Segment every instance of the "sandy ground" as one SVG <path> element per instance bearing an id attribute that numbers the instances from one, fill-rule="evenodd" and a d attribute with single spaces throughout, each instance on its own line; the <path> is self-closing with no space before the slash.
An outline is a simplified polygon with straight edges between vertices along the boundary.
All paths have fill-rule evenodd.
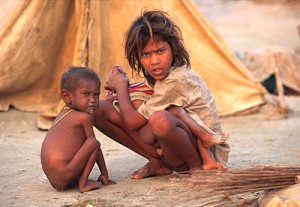
<path id="1" fill-rule="evenodd" d="M 105 187 L 83 194 L 79 194 L 77 189 L 61 192 L 57 192 L 51 187 L 42 171 L 40 163 L 40 147 L 46 132 L 37 130 L 35 124 L 37 114 L 21 112 L 16 110 L 11 110 L 7 113 L 2 113 L 0 125 L 1 132 L 0 141 L 1 178 L 0 183 L 0 206 L 85 206 L 89 204 L 96 206 L 197 206 L 197 200 L 187 204 L 173 201 L 176 196 L 172 194 L 173 185 L 170 179 L 176 175 L 149 178 L 141 180 L 133 180 L 128 177 L 133 171 L 144 165 L 147 161 L 97 132 L 96 135 L 102 143 L 102 148 L 105 155 L 111 179 L 116 181 L 117 185 Z M 254 166 L 258 164 L 287 164 L 299 166 L 300 162 L 299 151 L 300 141 L 298 133 L 300 120 L 300 97 L 287 97 L 287 102 L 293 110 L 288 114 L 288 118 L 284 118 L 274 110 L 267 107 L 263 108 L 261 113 L 244 116 L 220 118 L 225 131 L 230 132 L 230 137 L 228 141 L 232 148 L 229 163 L 229 168 Z M 96 180 L 100 171 L 95 167 L 90 177 Z"/>
<path id="2" fill-rule="evenodd" d="M 40 161 L 40 147 L 46 132 L 38 130 L 36 126 L 37 113 L 22 112 L 12 109 L 8 112 L 0 113 L 0 206 L 85 206 L 89 204 L 93 206 L 197 206 L 197 199 L 189 202 L 179 202 L 174 198 L 182 196 L 173 191 L 172 179 L 175 175 L 149 178 L 141 180 L 133 180 L 129 177 L 132 172 L 145 164 L 146 160 L 142 158 L 96 131 L 96 135 L 102 144 L 111 179 L 116 181 L 117 185 L 105 187 L 80 195 L 76 189 L 63 192 L 56 192 L 48 182 L 41 168 Z M 291 110 L 286 117 L 279 114 L 276 109 L 269 106 L 262 107 L 259 113 L 243 116 L 222 117 L 221 121 L 224 131 L 230 132 L 230 137 L 228 141 L 232 148 L 229 161 L 229 168 L 253 166 L 259 164 L 287 164 L 299 166 L 300 162 L 300 141 L 298 132 L 300 124 L 300 97 L 286 97 L 286 102 Z M 248 1 L 219 1 L 196 1 L 201 10 L 211 21 L 232 49 L 240 52 L 253 49 L 268 44 L 276 44 L 292 49 L 299 45 L 299 38 L 296 31 L 296 26 L 299 22 L 300 4 L 269 4 L 255 3 Z M 89 178 L 96 179 L 100 171 L 95 167 Z"/>

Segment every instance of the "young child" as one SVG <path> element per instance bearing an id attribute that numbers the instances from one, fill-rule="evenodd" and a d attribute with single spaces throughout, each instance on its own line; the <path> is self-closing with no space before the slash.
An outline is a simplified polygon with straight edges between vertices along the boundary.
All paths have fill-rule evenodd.
<path id="1" fill-rule="evenodd" d="M 184 46 L 180 29 L 171 21 L 166 13 L 161 11 L 144 12 L 133 22 L 127 33 L 125 47 L 125 54 L 131 68 L 145 77 L 147 85 L 154 90 L 153 95 L 136 110 L 130 101 L 128 90 L 128 78 L 119 72 L 120 68 L 114 67 L 109 74 L 105 87 L 108 90 L 116 92 L 122 119 L 120 126 L 126 131 L 138 131 L 140 139 L 145 143 L 154 147 L 167 168 L 178 171 L 198 169 L 214 169 L 223 168 L 228 159 L 229 147 L 225 142 L 229 135 L 222 133 L 213 97 L 205 83 L 197 74 L 190 69 L 189 55 Z M 161 165 L 155 164 L 149 158 L 149 163 L 139 170 L 133 173 L 132 177 L 137 179 L 152 175 L 167 174 Z M 126 146 L 140 154 L 140 148 L 145 148 L 140 143 L 138 147 L 126 142 Z M 94 124 L 98 129 L 103 130 L 102 125 L 96 115 Z M 114 133 L 108 133 L 109 136 L 118 141 Z M 104 115 L 98 111 L 94 114 Z M 150 150 L 145 152 L 149 156 Z M 136 138 L 132 139 L 137 143 Z"/>
<path id="2" fill-rule="evenodd" d="M 64 72 L 61 78 L 60 89 L 61 97 L 66 105 L 61 113 L 57 117 L 48 132 L 43 142 L 41 149 L 41 161 L 42 167 L 51 185 L 57 190 L 62 191 L 73 187 L 78 184 L 80 193 L 99 188 L 100 182 L 105 185 L 115 184 L 115 182 L 109 180 L 108 173 L 103 155 L 101 150 L 99 141 L 96 140 L 92 125 L 91 114 L 99 107 L 100 80 L 95 72 L 85 67 L 72 67 Z M 95 163 L 99 166 L 101 173 L 97 181 L 89 180 L 88 177 Z"/>

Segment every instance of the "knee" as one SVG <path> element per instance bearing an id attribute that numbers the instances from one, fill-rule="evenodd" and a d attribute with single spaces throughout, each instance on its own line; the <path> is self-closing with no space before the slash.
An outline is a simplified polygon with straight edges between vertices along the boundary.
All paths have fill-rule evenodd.
<path id="1" fill-rule="evenodd" d="M 185 113 L 185 110 L 182 108 L 177 106 L 173 106 L 167 109 L 167 111 L 171 113 L 173 115 L 177 117 L 179 117 Z"/>
<path id="2" fill-rule="evenodd" d="M 150 116 L 149 121 L 150 127 L 151 125 L 152 133 L 156 136 L 161 137 L 168 133 L 169 130 L 172 130 L 173 126 L 172 124 L 170 115 L 168 111 L 162 110 L 164 111 L 159 111 L 155 112 Z"/>
<path id="3" fill-rule="evenodd" d="M 97 150 L 101 146 L 99 141 L 94 137 L 88 137 L 86 141 L 87 145 L 89 145 L 91 149 L 93 149 Z"/>
<path id="4" fill-rule="evenodd" d="M 146 132 L 146 133 L 143 131 L 141 130 L 138 132 L 141 138 L 142 142 L 148 145 L 153 145 L 156 141 L 155 137 L 153 136 L 152 131 L 150 133 Z"/>

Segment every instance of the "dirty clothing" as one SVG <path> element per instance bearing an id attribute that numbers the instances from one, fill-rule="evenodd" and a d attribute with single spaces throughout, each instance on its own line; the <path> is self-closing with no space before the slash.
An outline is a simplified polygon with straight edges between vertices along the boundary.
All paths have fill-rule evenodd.
<path id="1" fill-rule="evenodd" d="M 136 82 L 129 85 L 128 90 L 130 101 L 139 100 L 146 101 L 150 98 L 153 93 L 153 90 L 147 86 L 144 82 Z M 114 98 L 113 105 L 116 110 L 120 113 L 119 102 L 118 103 L 118 98 L 117 94 Z"/>
<path id="2" fill-rule="evenodd" d="M 148 86 L 154 90 L 154 94 L 138 108 L 138 112 L 148 120 L 153 112 L 157 111 L 164 110 L 171 106 L 177 106 L 181 107 L 204 129 L 208 132 L 214 134 L 222 131 L 215 105 L 214 99 L 205 82 L 192 70 L 184 66 L 182 67 L 172 67 L 169 71 L 169 73 L 165 79 L 156 81 L 154 85 L 147 83 Z M 225 144 L 210 147 L 216 161 L 226 165 L 230 148 L 226 142 Z"/>

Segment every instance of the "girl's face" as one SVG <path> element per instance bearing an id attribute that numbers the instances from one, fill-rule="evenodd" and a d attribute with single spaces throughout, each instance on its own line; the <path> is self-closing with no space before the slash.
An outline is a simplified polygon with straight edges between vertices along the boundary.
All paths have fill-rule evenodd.
<path id="1" fill-rule="evenodd" d="M 173 59 L 173 55 L 170 46 L 167 42 L 161 41 L 156 41 L 150 40 L 141 51 L 139 55 L 140 63 L 141 63 L 143 67 L 150 76 L 156 80 L 161 80 L 165 78 L 169 69 L 171 66 Z"/>
<path id="2" fill-rule="evenodd" d="M 71 102 L 72 107 L 77 110 L 80 111 L 84 112 L 91 113 L 97 109 L 99 105 L 99 97 L 100 93 L 99 88 L 99 84 L 95 81 L 93 81 L 81 80 L 75 90 L 70 92 Z"/>

